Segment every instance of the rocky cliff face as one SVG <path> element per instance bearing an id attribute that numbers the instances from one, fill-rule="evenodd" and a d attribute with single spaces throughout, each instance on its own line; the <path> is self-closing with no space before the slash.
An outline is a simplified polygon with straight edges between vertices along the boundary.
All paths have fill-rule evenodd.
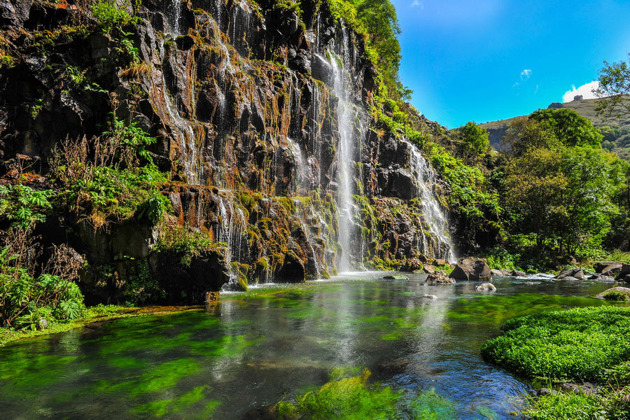
<path id="1" fill-rule="evenodd" d="M 121 3 L 137 21 L 124 29 L 124 42 L 109 31 L 95 29 L 86 2 L 55 3 L 24 1 L 0 2 L 2 35 L 7 46 L 0 74 L 0 140 L 5 179 L 21 169 L 23 158 L 30 162 L 29 170 L 46 174 L 51 149 L 63 139 L 100 134 L 112 111 L 119 118 L 133 122 L 159 140 L 149 149 L 153 159 L 172 181 L 162 188 L 172 205 L 171 220 L 199 231 L 218 244 L 216 256 L 199 256 L 186 268 L 168 270 L 154 248 L 155 226 L 126 222 L 93 231 L 74 221 L 67 221 L 73 246 L 86 255 L 91 265 L 113 264 L 117 281 L 137 269 L 138 261 L 146 261 L 153 276 L 177 289 L 178 282 L 195 296 L 183 300 L 198 301 L 203 292 L 245 282 L 292 281 L 324 277 L 336 272 L 394 260 L 410 267 L 431 258 L 453 258 L 446 219 L 433 193 L 437 178 L 416 148 L 376 122 L 372 112 L 378 75 L 365 53 L 365 41 L 332 12 L 327 1 L 302 1 L 298 10 L 291 2 L 233 0 L 143 1 L 135 10 Z M 110 296 L 115 286 L 94 278 L 92 286 L 99 284 Z"/>

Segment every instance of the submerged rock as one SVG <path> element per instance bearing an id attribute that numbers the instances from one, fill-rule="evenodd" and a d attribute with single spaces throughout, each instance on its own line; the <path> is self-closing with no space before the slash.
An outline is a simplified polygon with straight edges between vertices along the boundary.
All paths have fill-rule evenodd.
<path id="1" fill-rule="evenodd" d="M 495 286 L 491 283 L 483 283 L 477 286 L 476 287 L 476 291 L 489 292 L 494 292 L 497 290 Z"/>
<path id="2" fill-rule="evenodd" d="M 454 269 L 450 274 L 450 278 L 457 280 L 468 281 L 491 280 L 491 272 L 486 260 L 481 258 L 467 257 L 469 258 L 462 258 L 456 265 Z"/>
<path id="3" fill-rule="evenodd" d="M 406 280 L 410 279 L 406 276 L 404 275 L 387 275 L 383 277 L 383 279 L 388 280 Z"/>

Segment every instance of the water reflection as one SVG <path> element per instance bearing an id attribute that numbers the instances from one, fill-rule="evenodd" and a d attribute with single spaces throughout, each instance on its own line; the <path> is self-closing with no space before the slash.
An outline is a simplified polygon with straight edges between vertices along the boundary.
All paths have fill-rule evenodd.
<path id="1" fill-rule="evenodd" d="M 506 278 L 495 281 L 499 292 L 492 294 L 477 294 L 472 283 L 443 286 L 427 286 L 422 275 L 407 280 L 383 281 L 380 273 L 352 273 L 344 278 L 290 286 L 258 288 L 246 294 L 229 294 L 200 311 L 120 320 L 95 328 L 89 328 L 21 343 L 0 349 L 0 407 L 4 418 L 59 417 L 82 418 L 93 416 L 189 418 L 193 417 L 240 418 L 251 408 L 272 404 L 326 383 L 331 369 L 338 367 L 366 367 L 373 372 L 372 378 L 399 389 L 415 391 L 433 388 L 457 403 L 460 418 L 478 418 L 480 411 L 496 413 L 500 419 L 518 408 L 527 386 L 509 375 L 480 361 L 479 350 L 485 340 L 497 334 L 500 324 L 509 317 L 550 309 L 601 303 L 586 297 L 605 289 L 608 285 L 591 282 L 558 282 L 547 279 L 529 280 Z"/>

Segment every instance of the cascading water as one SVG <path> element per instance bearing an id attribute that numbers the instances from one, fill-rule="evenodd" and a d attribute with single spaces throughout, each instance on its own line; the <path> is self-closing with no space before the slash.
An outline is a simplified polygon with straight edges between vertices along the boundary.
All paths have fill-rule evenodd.
<path id="1" fill-rule="evenodd" d="M 181 26 L 180 22 L 182 7 L 182 0 L 169 0 L 167 15 L 169 19 L 169 23 L 171 27 L 172 34 L 176 36 L 181 35 Z"/>
<path id="2" fill-rule="evenodd" d="M 332 52 L 328 52 L 329 62 L 333 77 L 333 90 L 338 99 L 337 110 L 337 119 L 339 135 L 339 143 L 337 153 L 337 166 L 338 178 L 337 204 L 339 233 L 338 240 L 342 250 L 338 266 L 340 272 L 351 271 L 353 267 L 352 249 L 361 238 L 355 223 L 356 207 L 353 201 L 356 160 L 355 156 L 360 147 L 359 142 L 364 129 L 360 128 L 360 135 L 355 137 L 355 124 L 361 125 L 362 118 L 359 108 L 352 103 L 352 85 L 351 76 L 348 70 L 351 65 L 353 50 L 350 45 L 346 29 L 342 25 L 342 42 L 341 49 L 343 53 L 343 57 L 338 56 Z"/>
<path id="3" fill-rule="evenodd" d="M 231 262 L 240 260 L 241 256 L 242 248 L 243 233 L 246 226 L 246 219 L 241 209 L 232 207 L 232 200 L 227 200 L 228 208 L 225 204 L 225 200 L 221 199 L 219 205 L 219 212 L 220 224 L 216 224 L 216 236 L 220 242 L 224 242 L 227 246 L 225 257 L 226 266 L 228 267 L 230 280 L 223 288 L 227 290 L 233 289 L 238 282 L 237 274 L 233 272 Z"/>
<path id="4" fill-rule="evenodd" d="M 437 257 L 443 258 L 450 262 L 456 262 L 456 257 L 454 253 L 454 247 L 448 232 L 448 221 L 430 186 L 435 184 L 437 176 L 435 172 L 417 148 L 407 141 L 403 140 L 410 151 L 410 168 L 417 181 L 417 185 L 419 189 L 419 196 L 422 202 L 423 215 L 428 225 L 432 238 L 438 241 L 435 251 Z M 423 248 L 422 252 L 426 254 L 429 249 L 423 234 Z"/>

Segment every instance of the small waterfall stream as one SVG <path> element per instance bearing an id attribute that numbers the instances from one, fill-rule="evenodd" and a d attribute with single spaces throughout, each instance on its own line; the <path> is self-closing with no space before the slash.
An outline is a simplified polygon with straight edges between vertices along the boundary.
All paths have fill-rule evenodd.
<path id="1" fill-rule="evenodd" d="M 333 90 L 338 99 L 337 110 L 337 119 L 339 135 L 339 141 L 337 153 L 337 181 L 338 185 L 337 198 L 337 203 L 339 234 L 338 240 L 342 250 L 337 268 L 341 272 L 353 271 L 352 250 L 356 242 L 361 240 L 355 225 L 356 206 L 353 201 L 355 173 L 355 156 L 360 139 L 355 137 L 355 124 L 360 121 L 358 111 L 351 100 L 352 92 L 352 83 L 348 68 L 351 64 L 351 54 L 347 30 L 342 25 L 342 42 L 341 49 L 343 53 L 343 58 L 332 52 L 328 52 L 330 66 L 333 76 Z"/>
<path id="2" fill-rule="evenodd" d="M 403 140 L 407 145 L 410 151 L 410 168 L 417 181 L 417 185 L 419 189 L 419 196 L 422 202 L 423 215 L 427 222 L 431 236 L 437 240 L 435 253 L 436 257 L 443 258 L 450 262 L 456 262 L 456 257 L 454 253 L 454 247 L 448 231 L 448 220 L 434 194 L 431 187 L 436 183 L 437 174 L 434 170 L 428 163 L 417 148 L 406 140 Z M 422 252 L 426 254 L 428 252 L 426 239 L 423 237 L 423 248 Z"/>

